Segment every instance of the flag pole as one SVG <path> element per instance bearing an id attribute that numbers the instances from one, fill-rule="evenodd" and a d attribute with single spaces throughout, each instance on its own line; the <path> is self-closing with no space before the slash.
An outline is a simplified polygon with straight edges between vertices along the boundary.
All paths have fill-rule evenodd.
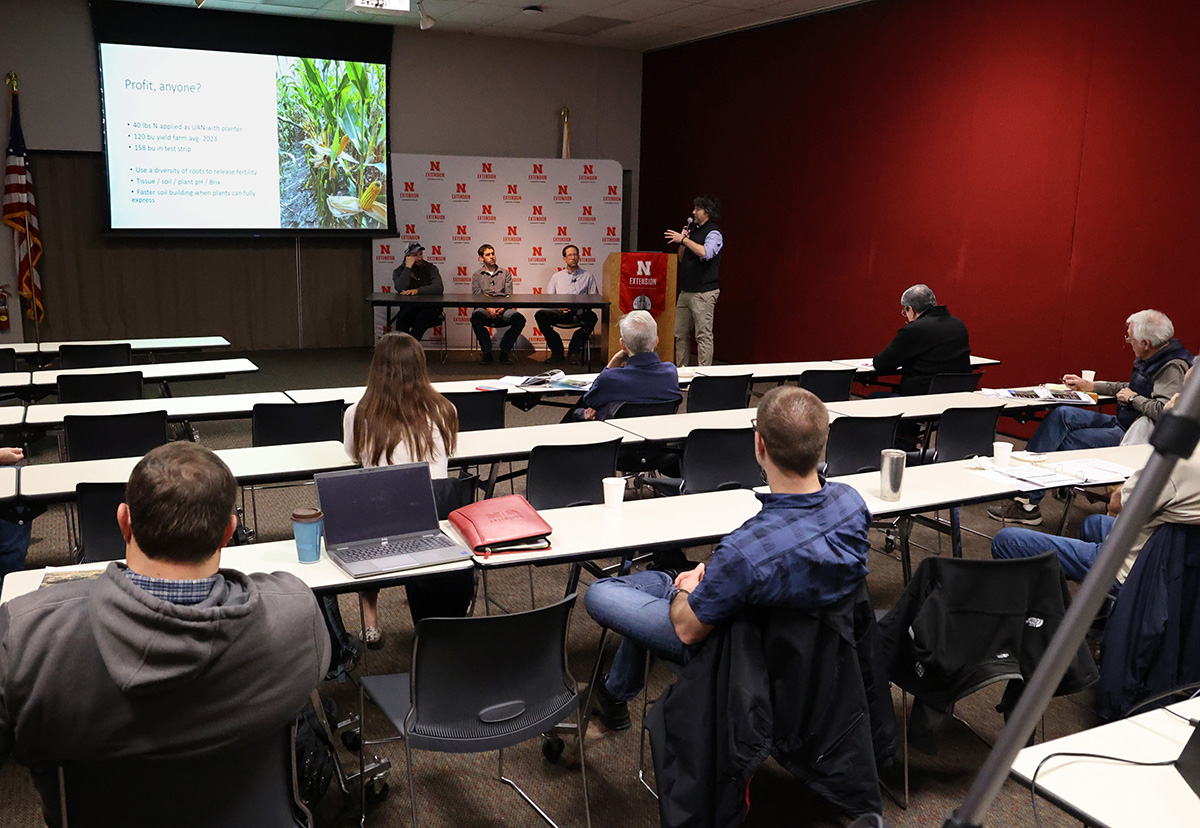
<path id="1" fill-rule="evenodd" d="M 41 343 L 40 332 L 40 314 L 38 309 L 36 283 L 31 279 L 32 290 L 29 298 L 22 296 L 20 289 L 21 263 L 23 249 L 30 262 L 29 266 L 31 273 L 34 267 L 32 241 L 29 222 L 29 212 L 25 211 L 23 218 L 25 232 L 19 246 L 14 238 L 14 255 L 16 274 L 18 283 L 17 288 L 18 298 L 25 299 L 27 306 L 27 315 L 33 319 L 35 326 L 35 341 L 39 348 Z M 12 96 L 19 92 L 19 85 L 17 73 L 11 69 L 5 76 L 5 83 L 13 89 L 10 95 L 10 118 L 12 111 Z"/>

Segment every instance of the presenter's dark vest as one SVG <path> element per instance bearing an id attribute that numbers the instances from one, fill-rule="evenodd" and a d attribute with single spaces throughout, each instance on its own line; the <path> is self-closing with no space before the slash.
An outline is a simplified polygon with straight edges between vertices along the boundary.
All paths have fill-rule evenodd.
<path id="1" fill-rule="evenodd" d="M 718 252 L 712 259 L 706 261 L 685 247 L 683 255 L 678 264 L 678 281 L 681 290 L 691 292 L 702 292 L 719 288 L 719 264 L 723 250 Z M 689 235 L 690 240 L 703 246 L 705 239 L 710 232 L 719 229 L 715 221 L 711 219 L 702 226 L 693 228 Z"/>

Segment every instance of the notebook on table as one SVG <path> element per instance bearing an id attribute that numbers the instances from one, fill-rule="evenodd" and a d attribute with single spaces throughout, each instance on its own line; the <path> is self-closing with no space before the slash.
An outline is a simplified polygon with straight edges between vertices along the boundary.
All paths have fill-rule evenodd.
<path id="1" fill-rule="evenodd" d="M 440 531 L 428 463 L 415 463 L 315 474 L 318 503 L 324 514 L 324 529 L 327 555 L 348 573 L 355 578 L 461 560 L 470 556 L 471 552 Z"/>

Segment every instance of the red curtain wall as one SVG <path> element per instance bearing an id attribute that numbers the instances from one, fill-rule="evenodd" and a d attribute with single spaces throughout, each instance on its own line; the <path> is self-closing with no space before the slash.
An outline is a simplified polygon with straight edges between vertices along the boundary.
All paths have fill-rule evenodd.
<path id="1" fill-rule="evenodd" d="M 716 357 L 734 362 L 869 356 L 884 347 L 900 324 L 898 296 L 909 284 L 925 281 L 969 328 L 974 352 L 1004 360 L 984 378 L 987 385 L 1030 383 L 1090 367 L 1103 377 L 1128 378 L 1132 355 L 1122 340 L 1126 315 L 1147 306 L 1167 311 L 1186 346 L 1200 350 L 1200 309 L 1194 300 L 1200 249 L 1200 2 L 1165 0 L 1147 4 L 1099 0 L 880 0 L 874 3 L 648 54 L 644 57 L 640 237 L 648 248 L 687 217 L 692 196 L 709 191 L 723 199 L 726 244 L 716 325 Z"/>

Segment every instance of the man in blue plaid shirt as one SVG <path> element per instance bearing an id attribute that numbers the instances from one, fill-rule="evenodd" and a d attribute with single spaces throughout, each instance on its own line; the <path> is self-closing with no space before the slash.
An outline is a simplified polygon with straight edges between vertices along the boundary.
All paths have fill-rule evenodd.
<path id="1" fill-rule="evenodd" d="M 702 564 L 673 578 L 668 574 L 652 570 L 596 582 L 585 594 L 585 609 L 599 623 L 624 635 L 608 674 L 594 691 L 596 717 L 609 729 L 622 730 L 631 726 L 625 703 L 636 696 L 644 682 L 645 650 L 672 661 L 684 664 L 716 625 L 748 607 L 814 609 L 837 601 L 852 593 L 867 573 L 869 511 L 857 491 L 843 484 L 826 482 L 817 472 L 827 439 L 829 420 L 825 405 L 812 393 L 789 385 L 770 390 L 760 402 L 755 423 L 755 452 L 770 487 L 770 493 L 758 495 L 763 509 L 722 541 L 707 567 Z"/>

